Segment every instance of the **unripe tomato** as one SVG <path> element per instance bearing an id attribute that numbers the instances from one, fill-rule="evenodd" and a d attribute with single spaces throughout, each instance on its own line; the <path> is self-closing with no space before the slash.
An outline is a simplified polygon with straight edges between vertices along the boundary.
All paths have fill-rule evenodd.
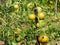
<path id="1" fill-rule="evenodd" d="M 15 31 L 14 33 L 17 34 L 19 33 Z"/>
<path id="2" fill-rule="evenodd" d="M 40 27 L 39 22 L 38 24 L 37 22 L 36 27 Z"/>
<path id="3" fill-rule="evenodd" d="M 34 15 L 36 14 L 31 14 L 27 16 L 30 18 L 28 19 L 34 20 L 36 16 Z"/>
<path id="4" fill-rule="evenodd" d="M 48 42 L 49 39 L 47 35 L 43 35 L 38 37 L 38 41 L 43 43 Z"/>
<path id="5" fill-rule="evenodd" d="M 37 7 L 38 14 L 39 13 L 42 11 L 41 7 Z"/>
<path id="6" fill-rule="evenodd" d="M 53 4 L 53 1 L 50 1 L 50 4 Z"/>
<path id="7" fill-rule="evenodd" d="M 16 9 L 20 8 L 19 7 L 18 4 L 15 4 L 14 7 Z"/>
<path id="8" fill-rule="evenodd" d="M 41 19 L 42 19 L 46 16 L 45 15 L 44 13 L 40 13 L 39 15 L 38 13 L 38 17 Z"/>

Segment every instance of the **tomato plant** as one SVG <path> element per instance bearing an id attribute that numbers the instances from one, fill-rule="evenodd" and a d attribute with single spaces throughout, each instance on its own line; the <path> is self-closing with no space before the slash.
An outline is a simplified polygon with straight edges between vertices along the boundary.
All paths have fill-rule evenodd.
<path id="1" fill-rule="evenodd" d="M 4 41 L 5 43 L 5 45 L 15 45 L 16 42 L 16 45 L 17 45 L 18 42 L 23 42 L 23 40 L 25 40 L 24 45 L 26 42 L 26 45 L 30 45 L 33 41 L 34 39 L 36 44 L 36 41 L 37 43 L 36 36 L 37 36 L 41 37 L 39 39 L 40 42 L 38 43 L 41 43 L 43 45 L 44 42 L 48 42 L 47 43 L 54 39 L 55 40 L 60 40 L 60 15 L 59 17 L 60 13 L 60 0 L 56 1 L 57 0 L 0 0 L 0 40 Z M 44 35 L 45 34 L 47 35 Z"/>

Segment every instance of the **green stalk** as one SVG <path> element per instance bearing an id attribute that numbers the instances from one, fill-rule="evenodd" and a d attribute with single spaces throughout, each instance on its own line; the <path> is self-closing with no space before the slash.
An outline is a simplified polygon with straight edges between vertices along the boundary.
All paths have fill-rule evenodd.
<path id="1" fill-rule="evenodd" d="M 55 18 L 57 15 L 57 5 L 58 1 L 56 0 L 55 3 Z"/>

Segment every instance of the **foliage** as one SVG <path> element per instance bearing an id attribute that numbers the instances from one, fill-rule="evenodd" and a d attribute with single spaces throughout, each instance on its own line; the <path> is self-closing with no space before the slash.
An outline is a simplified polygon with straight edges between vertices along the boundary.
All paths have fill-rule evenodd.
<path id="1" fill-rule="evenodd" d="M 55 0 L 31 0 L 33 1 L 29 0 L 30 1 L 26 0 L 0 0 L 0 40 L 4 40 L 3 41 L 7 40 L 9 42 L 10 41 L 19 42 L 25 39 L 27 40 L 27 42 L 31 41 L 31 43 L 33 39 L 34 41 L 37 35 L 38 36 L 44 34 L 48 35 L 48 36 L 50 40 L 49 41 L 53 39 L 58 40 L 60 40 L 59 36 L 60 38 L 60 15 L 59 17 L 60 13 L 59 11 L 58 13 L 55 9 L 55 2 L 56 4 Z M 36 25 L 35 20 L 30 20 L 28 16 L 28 15 L 33 13 L 34 15 L 34 10 L 33 12 L 35 4 L 38 5 L 36 6 L 42 8 L 40 10 L 42 11 L 38 13 L 44 12 L 45 17 L 42 19 L 43 20 L 45 20 L 41 23 L 39 23 L 39 26 L 36 30 Z M 60 8 L 60 1 L 58 1 L 58 8 Z M 38 16 L 37 15 L 38 21 L 41 20 Z M 56 18 L 55 15 L 56 11 L 57 13 Z M 17 8 L 15 8 L 16 6 L 14 5 L 18 5 Z"/>

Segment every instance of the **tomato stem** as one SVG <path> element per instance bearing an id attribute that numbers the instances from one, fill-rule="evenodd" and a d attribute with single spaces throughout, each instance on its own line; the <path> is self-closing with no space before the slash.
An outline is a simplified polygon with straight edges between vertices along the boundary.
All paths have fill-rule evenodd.
<path id="1" fill-rule="evenodd" d="M 36 25 L 38 23 L 38 12 L 36 8 L 36 3 L 35 5 L 34 12 L 36 16 L 35 20 Z M 37 41 L 35 45 L 40 45 L 40 42 L 38 40 L 38 36 L 36 36 L 36 39 Z M 35 24 L 36 28 L 37 30 L 37 27 Z"/>

